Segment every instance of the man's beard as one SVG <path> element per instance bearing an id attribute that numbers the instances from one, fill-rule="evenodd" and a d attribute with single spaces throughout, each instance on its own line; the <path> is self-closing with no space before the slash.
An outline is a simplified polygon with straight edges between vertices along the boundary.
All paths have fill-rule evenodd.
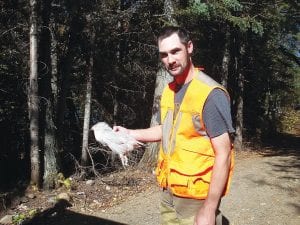
<path id="1" fill-rule="evenodd" d="M 186 64 L 184 65 L 180 64 L 175 66 L 175 67 L 168 67 L 167 70 L 170 75 L 175 78 L 177 76 L 178 76 L 182 75 L 188 71 L 190 66 L 191 66 L 191 61 L 188 60 Z M 174 68 L 177 70 L 173 72 L 172 73 L 172 69 Z"/>
<path id="2" fill-rule="evenodd" d="M 172 76 L 175 77 L 182 74 L 184 71 L 183 67 L 180 65 L 178 66 L 177 66 L 173 68 L 167 68 L 168 73 Z"/>

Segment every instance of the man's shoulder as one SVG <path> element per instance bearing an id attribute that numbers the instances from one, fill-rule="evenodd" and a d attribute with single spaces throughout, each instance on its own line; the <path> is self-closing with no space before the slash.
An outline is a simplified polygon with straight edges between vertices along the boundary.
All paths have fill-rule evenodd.
<path id="1" fill-rule="evenodd" d="M 228 95 L 226 91 L 224 89 L 218 88 L 214 88 L 210 93 L 208 97 L 208 98 L 212 99 L 216 99 L 217 100 L 222 99 L 222 101 L 225 97 L 227 100 L 227 95 Z"/>
<path id="2" fill-rule="evenodd" d="M 196 74 L 195 79 L 204 83 L 209 86 L 214 87 L 219 87 L 223 88 L 223 86 L 219 83 L 216 81 L 211 77 L 205 73 L 201 71 L 200 71 Z"/>

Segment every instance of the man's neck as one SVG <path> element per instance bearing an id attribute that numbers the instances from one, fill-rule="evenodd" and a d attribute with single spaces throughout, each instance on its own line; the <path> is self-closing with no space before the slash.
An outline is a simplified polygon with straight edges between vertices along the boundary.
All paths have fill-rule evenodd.
<path id="1" fill-rule="evenodd" d="M 186 71 L 184 71 L 182 75 L 175 77 L 175 80 L 176 84 L 181 85 L 183 85 L 190 82 L 193 79 L 194 75 L 194 65 L 191 63 L 189 67 L 188 67 Z"/>

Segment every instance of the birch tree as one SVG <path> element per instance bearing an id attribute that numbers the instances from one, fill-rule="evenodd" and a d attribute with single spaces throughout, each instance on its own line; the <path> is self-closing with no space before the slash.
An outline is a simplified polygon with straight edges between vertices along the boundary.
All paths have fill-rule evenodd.
<path id="1" fill-rule="evenodd" d="M 38 73 L 37 58 L 38 60 L 37 45 L 38 42 L 37 37 L 37 0 L 30 0 L 30 32 L 29 36 L 30 40 L 30 71 L 29 80 L 28 101 L 28 105 L 30 128 L 30 138 L 31 142 L 30 146 L 31 168 L 31 183 L 38 186 L 41 186 L 41 164 L 40 160 L 39 139 L 39 107 L 38 84 Z"/>
<path id="2" fill-rule="evenodd" d="M 84 166 L 88 165 L 88 145 L 89 129 L 91 110 L 92 89 L 92 78 L 94 62 L 94 56 L 93 52 L 95 39 L 95 31 L 92 27 L 89 29 L 91 33 L 90 42 L 90 46 L 89 50 L 86 65 L 87 63 L 87 72 L 86 91 L 85 104 L 84 111 L 83 132 L 82 147 L 81 164 Z M 91 21 L 88 22 L 91 23 Z"/>
<path id="3" fill-rule="evenodd" d="M 82 145 L 82 149 L 81 164 L 84 166 L 88 165 L 88 146 L 89 128 L 90 120 L 91 108 L 92 80 L 93 61 L 93 57 L 91 56 L 90 56 L 87 63 L 87 82 L 85 103 L 84 112 L 83 134 Z"/>

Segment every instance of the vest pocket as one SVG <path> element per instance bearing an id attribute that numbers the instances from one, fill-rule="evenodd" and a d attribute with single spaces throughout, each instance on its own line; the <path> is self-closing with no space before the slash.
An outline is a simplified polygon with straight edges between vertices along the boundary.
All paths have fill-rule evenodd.
<path id="1" fill-rule="evenodd" d="M 207 167 L 199 167 L 196 169 L 190 170 L 188 165 L 183 166 L 177 164 L 177 166 L 172 163 L 172 164 L 168 178 L 168 184 L 174 194 L 183 197 L 202 199 L 206 197 L 208 192 L 210 181 L 211 176 L 212 166 L 207 164 Z"/>

